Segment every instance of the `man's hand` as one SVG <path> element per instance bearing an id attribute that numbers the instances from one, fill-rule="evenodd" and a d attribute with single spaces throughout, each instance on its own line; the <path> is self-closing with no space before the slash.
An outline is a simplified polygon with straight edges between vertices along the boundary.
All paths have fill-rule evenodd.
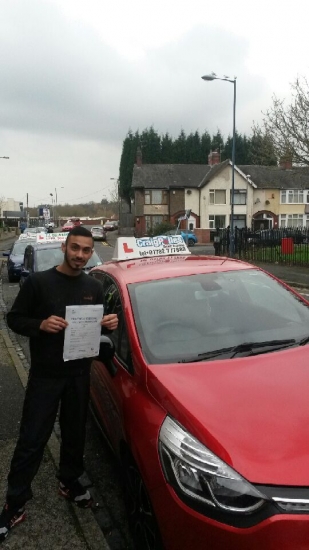
<path id="1" fill-rule="evenodd" d="M 114 330 L 117 328 L 118 324 L 118 319 L 117 314 L 111 314 L 103 316 L 100 325 L 109 330 Z"/>
<path id="2" fill-rule="evenodd" d="M 64 319 L 60 317 L 53 315 L 47 318 L 48 319 L 43 320 L 40 326 L 40 330 L 42 330 L 49 333 L 57 333 L 63 330 L 68 326 L 68 322 Z"/>

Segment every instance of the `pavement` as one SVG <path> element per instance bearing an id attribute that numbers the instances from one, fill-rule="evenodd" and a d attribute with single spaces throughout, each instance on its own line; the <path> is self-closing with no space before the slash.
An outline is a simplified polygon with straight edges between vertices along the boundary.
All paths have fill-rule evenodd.
<path id="1" fill-rule="evenodd" d="M 10 532 L 8 537 L 1 545 L 1 550 L 64 550 L 111 550 L 95 517 L 95 510 L 79 508 L 58 495 L 58 482 L 56 476 L 60 447 L 56 433 L 53 433 L 46 448 L 43 460 L 38 473 L 33 483 L 34 498 L 26 505 L 27 515 L 26 521 L 17 526 Z M 7 327 L 5 321 L 6 306 L 3 299 L 2 288 L 2 283 L 0 280 L 0 504 L 1 510 L 5 497 L 7 476 L 18 433 L 23 401 L 28 374 L 25 365 L 26 361 L 14 335 Z M 91 492 L 90 482 L 85 474 L 83 481 L 84 486 L 88 484 Z M 0 274 L 2 261 L 0 259 Z"/>
<path id="2" fill-rule="evenodd" d="M 255 262 L 256 266 L 261 268 L 270 273 L 276 277 L 282 280 L 291 286 L 300 290 L 309 289 L 309 266 L 287 266 L 278 264 Z"/>
<path id="3" fill-rule="evenodd" d="M 95 511 L 88 509 L 82 510 L 56 494 L 58 485 L 56 474 L 59 457 L 59 441 L 54 431 L 47 446 L 41 466 L 33 484 L 34 497 L 27 505 L 27 520 L 13 529 L 6 541 L 2 543 L 1 550 L 21 550 L 25 548 L 29 550 L 111 550 L 95 517 Z M 25 389 L 27 382 L 27 365 L 21 349 L 14 335 L 7 327 L 5 321 L 6 307 L 3 299 L 1 278 L 0 281 L 0 497 L 4 502 L 6 487 L 6 479 L 19 430 L 19 426 Z M 258 266 L 300 290 L 309 288 L 309 267 L 304 267 L 259 263 Z M 86 475 L 82 482 L 91 489 L 89 480 Z M 205 245 L 208 254 L 212 254 L 211 245 Z M 2 259 L 0 259 L 0 274 L 1 276 Z M 206 253 L 200 249 L 199 253 Z"/>

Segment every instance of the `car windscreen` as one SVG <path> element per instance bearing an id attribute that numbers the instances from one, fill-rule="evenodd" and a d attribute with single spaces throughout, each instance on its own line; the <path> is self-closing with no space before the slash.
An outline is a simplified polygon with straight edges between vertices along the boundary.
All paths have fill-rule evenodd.
<path id="1" fill-rule="evenodd" d="M 59 247 L 53 247 L 41 249 L 37 250 L 36 254 L 37 260 L 37 271 L 43 271 L 49 269 L 55 266 L 60 265 L 63 261 L 64 255 L 62 251 L 60 244 Z M 89 270 L 94 267 L 102 264 L 102 261 L 95 250 L 91 257 L 88 261 L 84 269 Z"/>
<path id="2" fill-rule="evenodd" d="M 25 241 L 16 242 L 13 247 L 11 254 L 14 255 L 23 255 L 25 251 L 26 246 L 29 244 L 30 240 L 29 241 L 23 240 Z"/>
<path id="3" fill-rule="evenodd" d="M 86 270 L 89 270 L 97 266 L 102 265 L 103 262 L 95 250 L 94 251 L 91 257 L 85 267 Z"/>
<path id="4" fill-rule="evenodd" d="M 143 353 L 149 363 L 166 363 L 196 360 L 208 353 L 226 348 L 231 348 L 247 343 L 256 343 L 289 340 L 299 341 L 309 335 L 309 306 L 281 284 L 266 274 L 257 269 L 201 274 L 133 284 L 128 285 L 135 320 Z"/>

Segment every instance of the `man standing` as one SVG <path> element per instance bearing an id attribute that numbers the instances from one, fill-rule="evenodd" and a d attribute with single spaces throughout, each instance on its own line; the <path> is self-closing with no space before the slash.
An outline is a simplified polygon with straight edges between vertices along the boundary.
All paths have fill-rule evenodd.
<path id="1" fill-rule="evenodd" d="M 4 541 L 11 528 L 25 519 L 25 503 L 32 498 L 31 484 L 39 468 L 45 447 L 52 432 L 59 405 L 60 409 L 59 421 L 61 430 L 61 445 L 58 477 L 59 481 L 59 494 L 81 507 L 91 507 L 92 500 L 89 491 L 84 489 L 78 479 L 84 471 L 83 456 L 89 395 L 91 358 L 63 361 L 64 330 L 68 324 L 65 318 L 66 306 L 80 306 L 94 304 L 103 304 L 102 286 L 99 282 L 82 271 L 93 253 L 93 239 L 90 231 L 82 227 L 76 227 L 68 233 L 67 241 L 62 244 L 64 259 L 62 264 L 46 271 L 36 273 L 28 277 L 21 289 L 7 317 L 8 326 L 17 333 L 30 338 L 31 365 L 23 409 L 19 437 L 12 460 L 9 474 L 6 502 L 0 517 L 0 542 Z M 118 321 L 116 314 L 102 316 L 101 325 L 104 330 L 111 331 L 117 327 Z"/>

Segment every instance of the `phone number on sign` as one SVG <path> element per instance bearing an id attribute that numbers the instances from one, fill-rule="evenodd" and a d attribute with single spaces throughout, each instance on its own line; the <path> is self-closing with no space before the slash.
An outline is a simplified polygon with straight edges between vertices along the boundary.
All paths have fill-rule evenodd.
<path id="1" fill-rule="evenodd" d="M 159 249 L 152 249 L 140 251 L 139 252 L 140 257 L 150 256 L 165 255 L 173 254 L 182 252 L 186 251 L 186 247 L 184 246 L 180 246 L 176 247 L 172 247 Z"/>

